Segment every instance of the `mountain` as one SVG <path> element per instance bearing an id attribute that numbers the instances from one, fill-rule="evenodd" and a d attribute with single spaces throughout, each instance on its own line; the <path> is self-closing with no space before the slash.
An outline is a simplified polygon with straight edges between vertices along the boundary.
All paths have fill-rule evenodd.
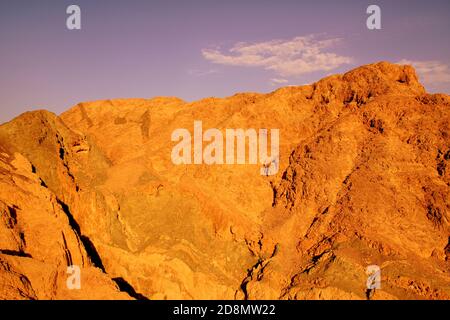
<path id="1" fill-rule="evenodd" d="M 268 94 L 244 93 L 221 99 L 209 98 L 190 103 L 174 98 L 108 100 L 78 104 L 59 116 L 47 111 L 27 112 L 0 127 L 0 298 L 51 299 L 450 299 L 450 169 L 450 96 L 426 93 L 412 67 L 381 62 L 360 67 L 342 75 L 333 75 L 311 85 L 285 87 Z M 171 160 L 173 130 L 184 128 L 193 133 L 194 121 L 202 121 L 203 129 L 216 128 L 223 132 L 228 128 L 279 129 L 279 172 L 274 175 L 261 175 L 259 164 L 196 164 L 176 165 Z M 381 269 L 381 290 L 367 290 L 366 267 L 377 264 Z M 68 290 L 66 268 L 71 265 L 81 266 L 81 290 Z"/>

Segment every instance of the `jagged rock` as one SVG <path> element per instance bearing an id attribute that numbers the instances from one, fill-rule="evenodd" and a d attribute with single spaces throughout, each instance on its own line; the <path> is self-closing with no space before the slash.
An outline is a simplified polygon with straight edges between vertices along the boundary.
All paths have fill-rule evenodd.
<path id="1" fill-rule="evenodd" d="M 190 103 L 174 98 L 112 100 L 79 104 L 60 116 L 44 111 L 26 113 L 0 127 L 0 203 L 3 223 L 0 227 L 0 295 L 6 298 L 120 298 L 125 297 L 163 299 L 367 299 L 365 266 L 376 264 L 382 268 L 382 289 L 370 294 L 371 299 L 448 299 L 450 295 L 449 236 L 449 208 L 450 96 L 426 93 L 412 68 L 383 62 L 361 67 L 342 75 L 331 76 L 309 86 L 283 88 L 268 94 L 245 93 L 222 99 L 210 98 Z M 280 128 L 280 172 L 272 177 L 260 176 L 258 165 L 174 165 L 171 160 L 171 133 L 178 128 L 192 128 L 193 120 L 202 120 L 204 128 Z M 67 266 L 67 253 L 89 273 L 86 291 L 64 291 L 65 277 L 61 268 Z M 128 287 L 127 293 L 118 293 L 118 287 Z"/>
<path id="2" fill-rule="evenodd" d="M 0 226 L 0 299 L 126 299 L 130 297 L 125 293 L 120 293 L 116 284 L 99 269 L 95 268 L 80 236 L 70 218 L 64 210 L 64 205 L 42 182 L 27 159 L 22 154 L 9 152 L 4 146 L 0 145 L 0 211 L 1 215 Z M 66 284 L 67 276 L 67 266 L 78 265 L 81 269 L 81 285 L 80 290 L 69 290 Z"/>

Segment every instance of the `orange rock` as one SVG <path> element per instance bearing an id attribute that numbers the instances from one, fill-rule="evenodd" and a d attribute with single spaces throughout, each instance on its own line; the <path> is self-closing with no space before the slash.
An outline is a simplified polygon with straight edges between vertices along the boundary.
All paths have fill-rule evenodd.
<path id="1" fill-rule="evenodd" d="M 140 298 L 159 299 L 358 299 L 449 299 L 449 211 L 450 97 L 442 94 L 427 94 L 412 68 L 382 62 L 361 67 L 342 75 L 331 76 L 308 86 L 283 88 L 268 94 L 245 93 L 222 99 L 210 98 L 190 103 L 174 98 L 113 100 L 82 103 L 59 116 L 43 111 L 29 112 L 0 127 L 0 205 L 2 216 L 0 227 L 0 297 L 12 299 Z M 276 176 L 260 176 L 260 165 L 174 165 L 171 160 L 171 133 L 177 128 L 190 128 L 195 120 L 202 121 L 204 128 L 280 128 L 280 170 Z M 79 264 L 86 279 L 81 291 L 65 290 L 65 269 L 69 263 Z M 381 266 L 382 287 L 374 293 L 367 292 L 365 267 L 372 264 Z"/>

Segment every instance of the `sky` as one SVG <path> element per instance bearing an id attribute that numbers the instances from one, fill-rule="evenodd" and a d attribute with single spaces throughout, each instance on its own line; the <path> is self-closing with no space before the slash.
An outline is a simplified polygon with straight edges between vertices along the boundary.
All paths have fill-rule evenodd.
<path id="1" fill-rule="evenodd" d="M 401 62 L 415 66 L 421 81 L 429 92 L 450 93 L 450 0 L 398 0 L 394 1 L 334 0 L 270 0 L 178 0 L 69 0 L 1 0 L 0 8 L 0 124 L 24 112 L 37 109 L 46 109 L 59 114 L 80 102 L 116 98 L 151 98 L 157 96 L 174 96 L 190 101 L 212 96 L 223 97 L 240 92 L 270 92 L 282 86 L 309 84 L 331 74 L 342 73 L 361 65 L 380 61 Z M 368 5 L 377 4 L 381 10 L 381 30 L 369 30 L 366 25 Z M 69 15 L 65 12 L 69 5 L 78 5 L 81 10 L 81 30 L 69 30 L 65 24 Z"/>

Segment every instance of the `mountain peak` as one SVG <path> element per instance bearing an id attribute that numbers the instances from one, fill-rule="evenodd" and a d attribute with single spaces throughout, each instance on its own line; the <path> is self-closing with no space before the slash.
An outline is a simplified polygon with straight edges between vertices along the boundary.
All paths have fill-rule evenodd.
<path id="1" fill-rule="evenodd" d="M 313 90 L 312 97 L 323 103 L 337 102 L 347 104 L 354 102 L 358 105 L 364 104 L 371 98 L 383 95 L 410 95 L 414 96 L 426 93 L 425 89 L 419 82 L 414 67 L 407 65 L 399 65 L 386 62 L 380 62 L 372 64 L 366 65 L 354 69 L 342 75 L 334 75 L 323 79 L 313 84 Z"/>
<path id="2" fill-rule="evenodd" d="M 51 274 L 65 275 L 67 263 L 81 265 L 82 273 L 96 278 L 84 282 L 80 297 L 88 299 L 123 296 L 111 282 L 118 278 L 132 296 L 159 299 L 365 299 L 369 296 L 376 299 L 448 299 L 450 295 L 448 266 L 450 255 L 449 231 L 450 139 L 450 96 L 426 94 L 412 67 L 381 62 L 357 68 L 342 75 L 330 76 L 311 85 L 283 88 L 268 94 L 243 93 L 220 99 L 213 98 L 187 103 L 177 98 L 119 99 L 81 103 L 59 116 L 43 111 L 27 113 L 0 127 L 0 212 L 8 219 L 0 222 L 0 258 L 10 263 L 5 270 L 0 262 L 0 279 L 10 276 L 9 269 L 31 280 L 29 293 L 41 298 L 74 297 L 62 279 L 51 280 Z M 202 121 L 202 128 L 223 132 L 228 129 L 279 129 L 279 172 L 270 176 L 262 176 L 258 164 L 175 164 L 171 157 L 175 143 L 171 138 L 177 128 L 192 133 L 195 121 Z M 378 265 L 382 271 L 383 289 L 367 293 L 367 265 Z M 20 294 L 23 285 L 17 280 L 11 284 Z M 3 292 L 0 284 L 0 298 L 8 297 L 11 291 Z M 211 146 L 204 138 L 202 152 Z"/>
<path id="3" fill-rule="evenodd" d="M 399 91 L 405 91 L 405 84 L 413 93 L 420 94 L 425 93 L 425 89 L 420 83 L 415 69 L 410 65 L 403 65 L 395 64 L 384 61 L 376 63 L 361 66 L 344 74 L 343 79 L 346 81 L 374 86 L 378 83 L 383 83 L 392 86 L 392 89 L 396 89 Z"/>

